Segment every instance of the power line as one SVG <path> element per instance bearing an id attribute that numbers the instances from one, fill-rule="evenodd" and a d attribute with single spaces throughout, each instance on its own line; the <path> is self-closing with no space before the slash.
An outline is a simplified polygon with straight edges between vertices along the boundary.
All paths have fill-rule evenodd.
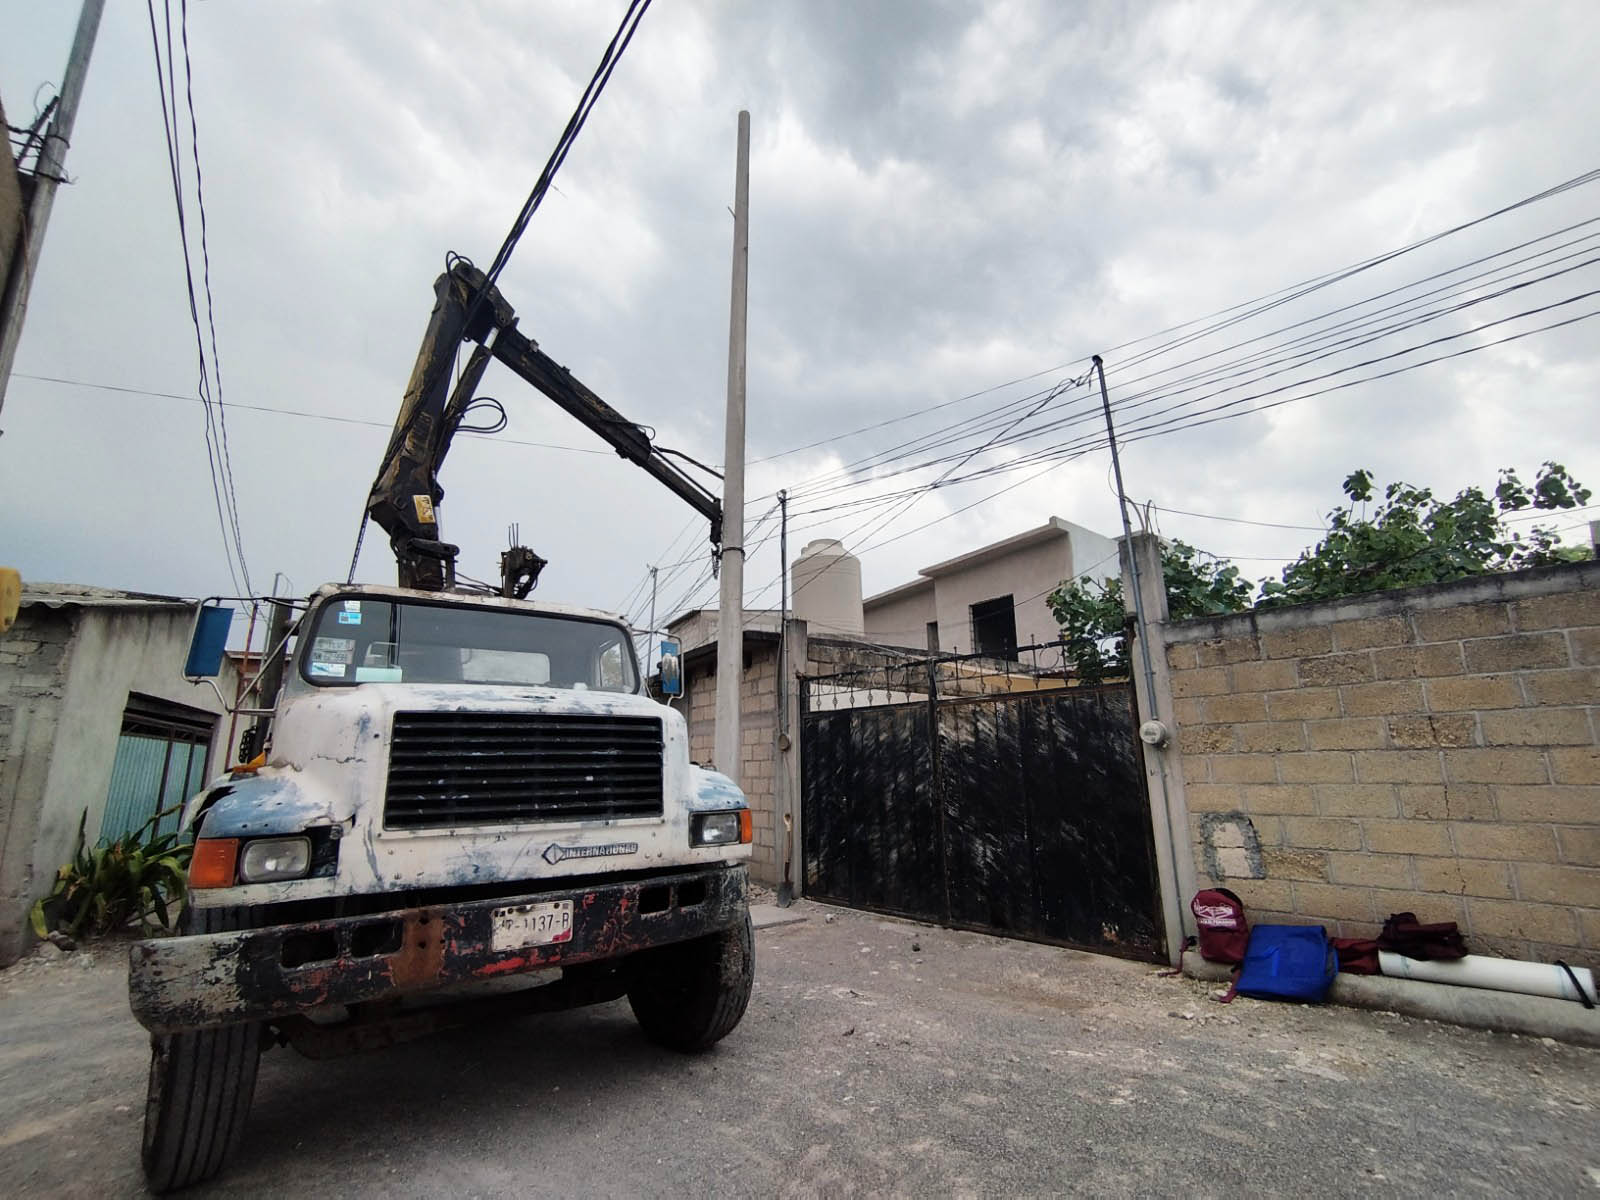
<path id="1" fill-rule="evenodd" d="M 152 0 L 146 0 L 167 153 L 167 160 L 178 224 L 188 303 L 195 339 L 198 368 L 197 393 L 204 410 L 206 447 L 213 495 L 229 573 L 235 588 L 249 594 L 253 593 L 240 537 L 236 497 L 222 422 L 221 394 L 213 399 L 205 340 L 201 328 L 192 261 L 190 256 L 182 171 L 181 134 L 177 126 L 178 107 L 170 0 L 164 6 L 166 54 L 164 59 Z M 185 50 L 186 92 L 191 91 L 188 78 L 189 60 Z M 215 328 L 208 293 L 207 322 Z M 197 163 L 197 146 L 191 146 Z M 181 18 L 186 23 L 186 3 Z M 191 132 L 193 127 L 191 93 Z"/>
<path id="2" fill-rule="evenodd" d="M 1114 346 L 1104 352 L 1105 357 L 1135 345 L 1204 324 L 1206 328 L 1152 347 L 1124 362 L 1124 367 L 1147 361 L 1210 334 L 1262 314 L 1463 231 L 1600 179 L 1600 170 L 1591 170 L 1479 217 L 1438 232 L 1398 248 L 1288 286 L 1249 301 L 1239 302 L 1203 317 L 1195 318 Z M 1011 381 L 930 406 L 828 438 L 816 440 L 754 461 L 765 462 L 939 410 L 1027 380 L 1057 371 L 1082 360 L 1074 360 Z M 1477 261 L 1513 252 L 1518 246 Z M 1131 381 L 1118 380 L 1120 387 Z"/>
<path id="3" fill-rule="evenodd" d="M 471 327 L 472 320 L 497 282 L 534 214 L 553 185 L 554 178 L 608 82 L 652 0 L 630 0 L 628 8 L 547 161 L 486 273 L 484 285 L 473 298 L 462 324 L 463 329 Z M 374 477 L 374 489 L 404 444 L 405 438 L 423 411 L 419 404 L 404 425 L 396 430 Z M 349 573 L 353 579 L 369 515 L 364 509 Z M 434 381 L 424 379 L 420 394 L 429 394 Z M 442 360 L 435 370 L 448 370 L 450 365 Z"/>
<path id="4" fill-rule="evenodd" d="M 53 376 L 16 372 L 12 377 L 85 389 L 145 397 L 177 400 L 192 403 L 204 403 L 195 396 L 106 384 Z M 231 401 L 229 407 L 235 410 L 353 425 L 359 425 L 388 430 L 392 428 L 392 423 L 302 410 L 293 410 Z M 464 427 L 457 433 L 491 443 L 611 457 L 612 451 L 479 434 Z"/>

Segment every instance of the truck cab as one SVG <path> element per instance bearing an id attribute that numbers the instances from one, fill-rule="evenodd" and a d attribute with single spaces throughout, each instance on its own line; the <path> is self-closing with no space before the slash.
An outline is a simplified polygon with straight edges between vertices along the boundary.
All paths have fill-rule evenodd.
<path id="1" fill-rule="evenodd" d="M 146 1178 L 160 1191 L 211 1175 L 242 1128 L 261 1046 L 284 1042 L 316 1057 L 381 1045 L 471 1017 L 475 1005 L 525 1012 L 627 997 L 648 1036 L 681 1051 L 705 1050 L 739 1023 L 751 990 L 753 955 L 746 896 L 752 824 L 744 796 L 726 776 L 690 762 L 684 716 L 647 696 L 626 623 L 605 613 L 494 596 L 359 585 L 326 585 L 313 596 L 295 628 L 263 755 L 205 787 L 184 812 L 195 846 L 181 935 L 137 943 L 130 954 L 130 1003 L 154 1038 L 145 1136 Z M 468 985 L 525 974 L 539 985 L 480 997 Z M 190 1102 L 220 1077 L 231 1081 L 232 1105 Z"/>

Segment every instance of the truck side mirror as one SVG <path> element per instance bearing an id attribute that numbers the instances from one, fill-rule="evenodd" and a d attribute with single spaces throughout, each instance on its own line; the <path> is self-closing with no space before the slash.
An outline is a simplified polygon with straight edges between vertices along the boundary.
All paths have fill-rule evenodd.
<path id="1" fill-rule="evenodd" d="M 184 667 L 184 677 L 194 679 L 220 676 L 223 657 L 234 614 L 234 609 L 201 603 L 197 607 L 190 645 Z"/>
<path id="2" fill-rule="evenodd" d="M 669 696 L 678 696 L 682 694 L 683 688 L 680 657 L 677 653 L 664 651 L 659 661 L 659 669 L 662 694 Z"/>

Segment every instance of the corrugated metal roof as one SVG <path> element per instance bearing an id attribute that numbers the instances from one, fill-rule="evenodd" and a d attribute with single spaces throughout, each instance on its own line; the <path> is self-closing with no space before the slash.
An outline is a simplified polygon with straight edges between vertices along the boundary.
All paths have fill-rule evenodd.
<path id="1" fill-rule="evenodd" d="M 20 604 L 24 608 L 36 605 L 56 609 L 66 607 L 168 608 L 191 608 L 194 602 L 177 597 L 73 584 L 42 582 L 24 582 Z"/>

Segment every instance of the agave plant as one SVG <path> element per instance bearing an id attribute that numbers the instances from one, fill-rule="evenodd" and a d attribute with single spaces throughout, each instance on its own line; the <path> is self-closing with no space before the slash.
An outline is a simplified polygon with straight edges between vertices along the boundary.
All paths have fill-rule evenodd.
<path id="1" fill-rule="evenodd" d="M 159 821 L 178 809 L 160 811 L 136 831 L 92 848 L 86 846 L 87 809 L 81 818 L 72 861 L 58 869 L 52 893 L 36 902 L 29 915 L 34 932 L 43 939 L 53 927 L 76 938 L 86 932 L 104 933 L 135 920 L 147 925 L 152 917 L 168 929 L 175 906 L 181 906 L 193 844 L 183 841 L 178 832 L 156 834 Z"/>

